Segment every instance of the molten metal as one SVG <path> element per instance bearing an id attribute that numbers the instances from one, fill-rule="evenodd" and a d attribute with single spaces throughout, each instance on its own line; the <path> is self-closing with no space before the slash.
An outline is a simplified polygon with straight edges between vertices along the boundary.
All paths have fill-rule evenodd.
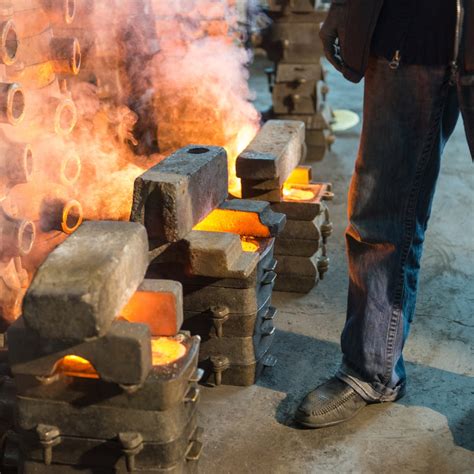
<path id="1" fill-rule="evenodd" d="M 293 185 L 286 185 L 283 189 L 283 196 L 286 201 L 300 201 L 304 202 L 313 200 L 315 197 L 315 193 L 308 189 L 303 189 L 296 187 Z"/>
<path id="2" fill-rule="evenodd" d="M 179 336 L 175 338 L 165 337 L 153 338 L 151 342 L 152 344 L 152 350 L 153 366 L 160 366 L 172 364 L 181 358 L 186 354 L 187 350 L 184 344 L 180 340 Z"/>
<path id="3" fill-rule="evenodd" d="M 56 366 L 56 373 L 61 373 L 67 376 L 82 378 L 99 379 L 99 376 L 95 369 L 89 361 L 81 357 L 74 355 L 68 355 L 59 361 Z"/>
<path id="4" fill-rule="evenodd" d="M 158 293 L 143 291 L 139 291 L 134 294 L 129 302 L 121 312 L 121 317 L 130 322 L 135 323 L 140 323 L 148 325 L 152 336 L 169 336 L 174 335 L 180 330 L 176 326 L 176 300 L 171 293 Z"/>
<path id="5" fill-rule="evenodd" d="M 264 238 L 270 237 L 270 232 L 267 226 L 263 225 L 260 221 L 258 214 L 250 212 L 234 211 L 228 210 L 216 209 L 208 215 L 208 217 L 195 226 L 194 230 L 217 232 L 227 232 L 245 236 L 250 236 Z"/>
<path id="6" fill-rule="evenodd" d="M 260 248 L 260 245 L 257 240 L 250 237 L 242 236 L 241 239 L 242 249 L 246 252 L 258 252 Z"/>

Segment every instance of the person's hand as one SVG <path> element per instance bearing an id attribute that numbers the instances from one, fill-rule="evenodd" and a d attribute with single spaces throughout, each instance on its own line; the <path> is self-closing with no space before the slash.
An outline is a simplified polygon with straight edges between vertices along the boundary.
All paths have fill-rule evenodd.
<path id="1" fill-rule="evenodd" d="M 320 37 L 322 41 L 326 56 L 331 63 L 338 71 L 342 72 L 344 67 L 344 62 L 342 57 L 340 44 L 344 34 L 344 30 L 346 15 L 345 0 L 333 0 L 326 20 L 323 24 L 320 31 Z"/>

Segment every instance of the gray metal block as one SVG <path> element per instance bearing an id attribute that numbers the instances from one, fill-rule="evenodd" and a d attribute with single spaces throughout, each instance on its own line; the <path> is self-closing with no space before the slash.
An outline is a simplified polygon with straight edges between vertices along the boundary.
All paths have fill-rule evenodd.
<path id="1" fill-rule="evenodd" d="M 280 237 L 287 240 L 293 239 L 312 240 L 319 242 L 322 238 L 321 231 L 321 225 L 323 225 L 325 221 L 325 217 L 324 213 L 320 213 L 313 221 L 305 221 L 289 220 L 284 232 L 282 233 Z"/>
<path id="2" fill-rule="evenodd" d="M 329 261 L 324 244 L 317 253 L 312 257 L 308 258 L 289 256 L 279 256 L 279 269 L 277 282 L 275 286 L 275 291 L 283 291 L 299 293 L 306 293 L 310 291 L 325 274 L 329 268 Z"/>
<path id="3" fill-rule="evenodd" d="M 196 410 L 199 399 L 199 391 L 194 397 L 165 411 L 158 411 L 150 410 L 144 407 L 140 410 L 136 409 L 109 407 L 105 408 L 97 405 L 83 405 L 45 399 L 37 399 L 18 396 L 17 428 L 22 431 L 34 431 L 38 425 L 44 424 L 57 427 L 61 435 L 86 438 L 105 439 L 115 439 L 119 433 L 128 432 L 140 433 L 145 443 L 165 443 L 178 438 L 188 424 Z"/>
<path id="4" fill-rule="evenodd" d="M 250 314 L 259 310 L 271 294 L 276 276 L 274 272 L 269 272 L 267 281 L 259 288 L 254 288 L 241 289 L 218 287 L 196 287 L 188 286 L 184 288 L 184 308 L 185 312 L 205 312 L 217 306 L 226 307 L 230 314 Z"/>
<path id="5" fill-rule="evenodd" d="M 245 199 L 253 199 L 261 201 L 266 201 L 272 203 L 279 202 L 281 199 L 281 188 L 272 190 L 263 190 L 252 187 L 255 183 L 255 181 L 250 181 L 248 184 L 247 180 L 242 180 L 242 194 Z"/>
<path id="6" fill-rule="evenodd" d="M 328 86 L 323 81 L 307 81 L 303 79 L 298 81 L 283 83 L 276 83 L 273 88 L 272 96 L 273 110 L 275 114 L 315 114 L 324 104 L 328 90 Z"/>
<path id="7" fill-rule="evenodd" d="M 196 145 L 191 145 L 176 152 L 160 163 L 146 172 L 135 181 L 134 197 L 131 220 L 145 225 L 150 240 L 161 242 L 175 242 L 186 236 L 193 228 L 228 197 L 228 173 L 227 156 L 225 150 L 220 147 L 207 147 Z"/>
<path id="8" fill-rule="evenodd" d="M 320 22 L 314 20 L 316 19 L 308 15 L 292 15 L 273 23 L 271 30 L 271 38 L 275 41 L 288 41 L 292 43 L 304 45 L 310 45 L 314 48 L 321 43 L 319 36 L 320 26 Z"/>
<path id="9" fill-rule="evenodd" d="M 215 353 L 202 361 L 200 365 L 205 371 L 205 376 L 204 380 L 213 383 L 217 386 L 222 384 L 225 385 L 248 386 L 253 385 L 257 381 L 263 370 L 267 367 L 273 367 L 276 363 L 276 358 L 270 355 L 271 344 L 274 338 L 274 333 L 261 339 L 259 345 L 254 347 L 253 358 L 250 352 L 247 360 L 239 362 L 232 361 L 225 355 L 214 352 L 210 347 L 210 351 Z"/>
<path id="10" fill-rule="evenodd" d="M 26 295 L 23 306 L 23 313 L 25 324 L 37 331 L 40 337 L 52 339 L 66 339 L 74 341 L 105 335 L 116 317 L 143 280 L 148 263 L 148 243 L 145 229 L 139 224 L 123 222 L 86 222 L 71 236 L 51 253 L 38 271 Z"/>
<path id="11" fill-rule="evenodd" d="M 310 147 L 330 147 L 334 141 L 334 136 L 330 129 L 322 129 L 318 130 L 316 129 L 312 129 L 307 131 L 306 140 L 306 144 Z"/>
<path id="12" fill-rule="evenodd" d="M 319 162 L 323 160 L 327 155 L 329 151 L 329 147 L 326 145 L 322 145 L 324 146 L 308 146 L 307 151 L 307 161 L 310 162 Z"/>
<path id="13" fill-rule="evenodd" d="M 278 62 L 282 64 L 285 63 L 294 64 L 296 63 L 309 65 L 318 63 L 320 59 L 325 54 L 321 43 L 308 44 L 306 43 L 300 43 L 287 39 L 283 39 L 272 44 L 271 49 L 266 49 L 270 60 Z"/>
<path id="14" fill-rule="evenodd" d="M 317 113 L 304 115 L 300 114 L 290 114 L 284 113 L 282 114 L 276 113 L 275 116 L 276 119 L 287 120 L 293 120 L 305 122 L 307 133 L 313 130 L 317 130 L 330 129 L 333 121 L 333 113 L 331 108 L 325 103 L 323 106 L 319 108 Z"/>
<path id="15" fill-rule="evenodd" d="M 196 374 L 200 341 L 199 337 L 182 336 L 182 342 L 187 350 L 186 355 L 173 363 L 173 370 L 167 365 L 153 367 L 145 381 L 132 395 L 116 384 L 112 384 L 99 379 L 60 377 L 47 384 L 41 383 L 36 377 L 29 375 L 15 375 L 15 383 L 19 394 L 28 398 L 62 401 L 74 404 L 95 405 L 106 410 L 110 407 L 120 408 L 124 410 L 140 410 L 144 408 L 155 411 L 165 411 L 183 402 L 195 387 L 199 377 Z"/>
<path id="16" fill-rule="evenodd" d="M 283 214 L 274 212 L 268 202 L 242 199 L 237 199 L 224 202 L 219 208 L 225 210 L 246 212 L 258 214 L 260 223 L 264 226 L 268 228 L 270 236 L 275 237 L 279 235 L 284 228 L 286 222 L 286 218 Z"/>
<path id="17" fill-rule="evenodd" d="M 325 81 L 327 73 L 320 61 L 316 61 L 315 63 L 306 64 L 290 63 L 281 63 L 277 65 L 275 76 L 275 83 L 285 83 L 297 81 Z"/>
<path id="18" fill-rule="evenodd" d="M 204 341 L 211 337 L 249 337 L 253 336 L 262 321 L 273 320 L 277 312 L 270 306 L 271 302 L 271 294 L 259 310 L 250 314 L 232 314 L 224 307 L 216 307 L 204 312 L 186 312 L 185 319 L 184 328 L 192 333 L 201 336 Z"/>
<path id="19" fill-rule="evenodd" d="M 273 257 L 273 251 L 275 239 L 256 239 L 259 245 L 259 250 L 260 260 L 255 270 L 246 278 L 219 278 L 204 276 L 191 275 L 189 271 L 187 262 L 181 262 L 173 260 L 164 259 L 163 261 L 156 259 L 152 262 L 148 270 L 147 278 L 156 279 L 169 279 L 176 280 L 182 283 L 184 287 L 208 287 L 241 288 L 254 288 L 261 284 L 265 274 L 275 269 L 276 263 Z"/>
<path id="20" fill-rule="evenodd" d="M 33 375 L 40 377 L 49 377 L 54 374 L 57 363 L 67 355 L 75 355 L 83 358 L 91 363 L 104 381 L 126 385 L 138 385 L 143 383 L 151 370 L 152 362 L 150 335 L 148 326 L 140 324 L 134 324 L 119 320 L 115 321 L 106 335 L 79 343 L 72 343 L 66 340 L 56 340 L 40 339 L 35 331 L 24 324 L 24 318 L 20 317 L 8 330 L 9 350 L 9 363 L 13 374 Z"/>
<path id="21" fill-rule="evenodd" d="M 207 341 L 203 341 L 200 353 L 200 360 L 204 361 L 216 356 L 226 357 L 230 365 L 239 365 L 248 366 L 254 363 L 260 359 L 262 353 L 266 352 L 270 346 L 273 340 L 275 329 L 272 322 L 267 323 L 267 330 L 262 334 L 255 335 L 250 337 L 234 337 L 224 338 L 210 337 Z"/>
<path id="22" fill-rule="evenodd" d="M 310 257 L 282 256 L 278 257 L 279 264 L 278 273 L 278 279 L 284 279 L 283 275 L 286 277 L 293 275 L 316 279 L 319 277 L 318 264 L 319 259 L 323 255 L 322 248 L 317 253 Z"/>
<path id="23" fill-rule="evenodd" d="M 126 457 L 123 446 L 118 439 L 111 439 L 81 438 L 62 435 L 60 443 L 52 449 L 52 459 L 54 464 L 81 466 L 93 466 L 100 473 L 104 469 L 114 467 L 119 472 L 127 473 Z M 143 443 L 141 449 L 135 457 L 135 469 L 140 472 L 145 469 L 172 468 L 186 458 L 187 451 L 199 435 L 197 425 L 197 412 L 195 411 L 177 437 L 162 443 Z M 23 455 L 28 461 L 43 462 L 44 456 L 44 451 L 34 433 L 24 433 L 21 439 L 21 448 Z"/>
<path id="24" fill-rule="evenodd" d="M 292 275 L 280 275 L 275 286 L 275 291 L 280 292 L 285 292 L 302 294 L 306 294 L 310 292 L 318 283 L 319 279 L 311 277 L 308 277 L 297 275 L 290 274 Z"/>
<path id="25" fill-rule="evenodd" d="M 194 275 L 221 278 L 227 278 L 244 279 L 249 277 L 258 265 L 259 257 L 258 253 L 252 252 L 246 252 L 242 249 L 242 245 L 240 236 L 235 234 L 219 232 L 211 232 L 199 231 L 193 230 L 185 237 L 185 241 L 188 247 L 187 254 L 190 272 Z"/>
<path id="26" fill-rule="evenodd" d="M 281 255 L 286 256 L 309 257 L 314 255 L 319 249 L 321 245 L 321 242 L 316 240 L 292 239 L 277 239 L 275 247 L 275 253 L 279 259 Z"/>
<path id="27" fill-rule="evenodd" d="M 327 205 L 323 202 L 333 198 L 332 187 L 330 183 L 311 183 L 307 188 L 301 185 L 301 189 L 309 189 L 315 193 L 314 199 L 310 201 L 296 201 L 282 200 L 281 202 L 272 204 L 272 209 L 286 215 L 288 219 L 285 228 L 280 235 L 283 239 L 291 231 L 286 228 L 292 226 L 294 221 L 312 221 L 323 214 L 326 214 L 327 219 L 329 218 L 327 210 Z M 307 237 L 296 237 L 304 239 Z"/>
<path id="28" fill-rule="evenodd" d="M 303 123 L 292 121 L 280 121 L 270 120 L 264 126 L 247 148 L 237 159 L 236 168 L 238 177 L 246 179 L 260 180 L 279 179 L 282 186 L 293 170 L 300 162 L 302 158 L 302 148 L 305 138 L 305 128 Z"/>

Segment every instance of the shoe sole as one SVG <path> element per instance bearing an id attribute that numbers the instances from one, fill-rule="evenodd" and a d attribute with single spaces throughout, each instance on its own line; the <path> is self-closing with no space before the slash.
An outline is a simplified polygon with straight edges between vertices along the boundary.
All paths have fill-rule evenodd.
<path id="1" fill-rule="evenodd" d="M 344 423 L 351 420 L 352 419 L 359 414 L 360 411 L 368 405 L 365 405 L 360 408 L 356 411 L 349 417 L 342 420 L 335 421 L 321 424 L 312 423 L 301 421 L 297 419 L 295 421 L 299 424 L 307 428 L 316 429 L 325 428 L 333 426 Z"/>

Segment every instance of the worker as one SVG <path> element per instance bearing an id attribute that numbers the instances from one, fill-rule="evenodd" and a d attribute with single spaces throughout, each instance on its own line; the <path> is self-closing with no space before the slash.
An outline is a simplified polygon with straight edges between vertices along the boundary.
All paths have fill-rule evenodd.
<path id="1" fill-rule="evenodd" d="M 357 82 L 365 76 L 365 93 L 361 142 L 349 193 L 349 223 L 346 235 L 349 270 L 349 291 L 346 323 L 341 336 L 343 359 L 338 373 L 306 396 L 296 411 L 296 422 L 311 428 L 332 426 L 350 419 L 370 403 L 395 402 L 406 393 L 406 375 L 402 353 L 414 314 L 422 249 L 439 172 L 441 155 L 461 112 L 471 154 L 474 160 L 474 0 L 333 0 L 320 34 L 328 60 L 350 81 Z"/>

